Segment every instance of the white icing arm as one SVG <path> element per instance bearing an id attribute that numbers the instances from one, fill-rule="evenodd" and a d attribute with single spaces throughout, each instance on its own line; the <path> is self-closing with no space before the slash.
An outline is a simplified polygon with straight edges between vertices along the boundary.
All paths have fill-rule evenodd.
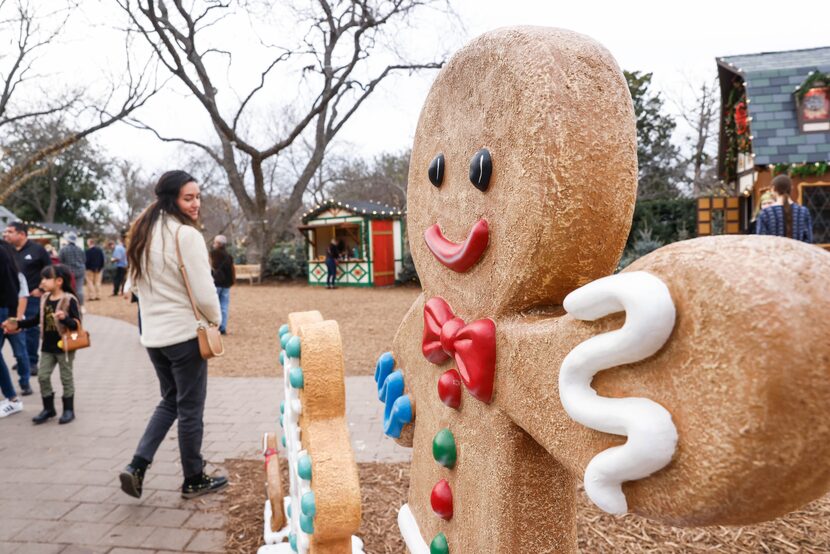
<path id="1" fill-rule="evenodd" d="M 417 522 L 408 505 L 404 504 L 400 509 L 398 515 L 398 522 L 401 533 L 408 550 L 410 554 L 430 554 L 430 549 L 423 539 L 420 532 Z"/>
<path id="2" fill-rule="evenodd" d="M 625 311 L 626 319 L 622 328 L 586 340 L 571 351 L 563 361 L 559 376 L 560 399 L 566 412 L 576 421 L 590 428 L 604 432 L 628 437 L 626 444 L 605 450 L 591 460 L 585 470 L 585 490 L 591 500 L 607 513 L 621 514 L 627 512 L 627 503 L 621 487 L 622 482 L 644 478 L 666 466 L 671 460 L 677 444 L 677 431 L 667 410 L 652 400 L 641 398 L 607 398 L 598 396 L 590 386 L 594 375 L 605 369 L 642 360 L 656 353 L 668 339 L 674 327 L 676 313 L 668 288 L 658 277 L 645 272 L 630 272 L 602 278 L 586 285 L 568 295 L 563 302 L 565 310 L 577 319 L 592 321 L 620 311 Z"/>

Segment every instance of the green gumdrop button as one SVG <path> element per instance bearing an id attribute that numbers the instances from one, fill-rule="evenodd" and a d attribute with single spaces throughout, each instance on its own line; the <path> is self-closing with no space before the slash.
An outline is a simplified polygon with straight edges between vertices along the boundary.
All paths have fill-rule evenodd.
<path id="1" fill-rule="evenodd" d="M 313 491 L 309 491 L 302 496 L 301 501 L 301 505 L 302 513 L 310 517 L 315 517 L 316 513 L 315 497 Z"/>
<path id="2" fill-rule="evenodd" d="M 288 356 L 292 358 L 299 358 L 301 351 L 301 343 L 300 338 L 296 336 L 292 336 L 287 342 L 285 349 Z"/>
<path id="3" fill-rule="evenodd" d="M 289 331 L 289 325 L 287 324 L 282 324 L 279 329 L 279 336 L 281 337 Z"/>
<path id="4" fill-rule="evenodd" d="M 300 367 L 295 367 L 290 369 L 289 376 L 289 381 L 292 387 L 300 389 L 303 388 L 304 384 L 303 372 Z"/>
<path id="5" fill-rule="evenodd" d="M 445 428 L 440 430 L 435 436 L 433 442 L 433 457 L 438 463 L 448 468 L 452 469 L 456 463 L 457 457 L 457 452 L 456 445 L 453 434 L 449 429 Z"/>
<path id="6" fill-rule="evenodd" d="M 282 348 L 284 349 L 288 343 L 289 339 L 293 336 L 289 333 L 286 333 L 280 337 L 280 343 Z"/>
<path id="7" fill-rule="evenodd" d="M 447 539 L 444 533 L 439 533 L 432 541 L 430 545 L 430 554 L 449 554 L 449 551 Z"/>
<path id="8" fill-rule="evenodd" d="M 312 477 L 312 466 L 310 456 L 306 455 L 298 460 L 297 466 L 297 470 L 298 474 L 301 478 L 305 480 L 310 481 Z"/>

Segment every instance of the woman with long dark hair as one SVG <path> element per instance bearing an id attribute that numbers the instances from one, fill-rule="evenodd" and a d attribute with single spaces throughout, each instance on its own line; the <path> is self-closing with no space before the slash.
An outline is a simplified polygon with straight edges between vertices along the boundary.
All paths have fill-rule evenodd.
<path id="1" fill-rule="evenodd" d="M 812 220 L 808 209 L 796 203 L 791 201 L 792 187 L 792 182 L 789 176 L 782 174 L 772 179 L 772 189 L 776 199 L 775 204 L 762 210 L 758 217 L 756 226 L 757 234 L 762 235 L 772 235 L 785 237 L 809 243 L 813 243 Z"/>
<path id="2" fill-rule="evenodd" d="M 197 336 L 197 324 L 178 260 L 177 247 L 180 252 L 202 324 L 215 325 L 222 319 L 212 278 L 206 245 L 197 226 L 200 207 L 200 191 L 195 179 L 184 171 L 177 170 L 164 173 L 155 187 L 156 200 L 137 218 L 130 231 L 127 255 L 129 262 L 129 279 L 138 297 L 142 324 L 141 341 L 146 348 L 159 380 L 162 398 L 150 419 L 132 460 L 120 475 L 121 487 L 124 492 L 135 497 L 141 496 L 145 473 L 162 441 L 174 422 L 178 419 L 178 438 L 183 475 L 182 497 L 190 498 L 218 490 L 227 485 L 226 477 L 212 477 L 204 473 L 204 461 L 201 454 L 204 427 L 203 416 L 207 387 L 207 362 L 201 357 Z"/>

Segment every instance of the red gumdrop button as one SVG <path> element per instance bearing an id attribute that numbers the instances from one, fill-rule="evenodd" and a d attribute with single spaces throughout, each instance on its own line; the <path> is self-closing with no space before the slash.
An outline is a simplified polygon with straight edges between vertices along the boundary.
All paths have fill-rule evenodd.
<path id="1" fill-rule="evenodd" d="M 438 395 L 442 402 L 447 406 L 454 409 L 458 409 L 461 401 L 462 385 L 459 373 L 456 369 L 450 369 L 441 375 L 438 382 Z"/>
<path id="2" fill-rule="evenodd" d="M 452 492 L 449 484 L 444 478 L 436 484 L 432 490 L 430 500 L 433 511 L 440 517 L 446 520 L 450 520 L 453 515 L 453 503 Z"/>

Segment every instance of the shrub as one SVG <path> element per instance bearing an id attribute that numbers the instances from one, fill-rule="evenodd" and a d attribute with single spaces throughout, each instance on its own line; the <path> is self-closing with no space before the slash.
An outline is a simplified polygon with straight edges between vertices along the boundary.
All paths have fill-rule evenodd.
<path id="1" fill-rule="evenodd" d="M 411 254 L 407 251 L 402 261 L 402 269 L 395 284 L 416 284 L 420 285 L 420 280 L 412 258 Z"/>
<path id="2" fill-rule="evenodd" d="M 306 257 L 306 250 L 304 241 L 293 241 L 295 242 L 282 243 L 273 248 L 268 257 L 265 269 L 265 276 L 272 276 L 287 279 L 297 279 L 306 277 L 308 270 L 308 261 Z"/>

